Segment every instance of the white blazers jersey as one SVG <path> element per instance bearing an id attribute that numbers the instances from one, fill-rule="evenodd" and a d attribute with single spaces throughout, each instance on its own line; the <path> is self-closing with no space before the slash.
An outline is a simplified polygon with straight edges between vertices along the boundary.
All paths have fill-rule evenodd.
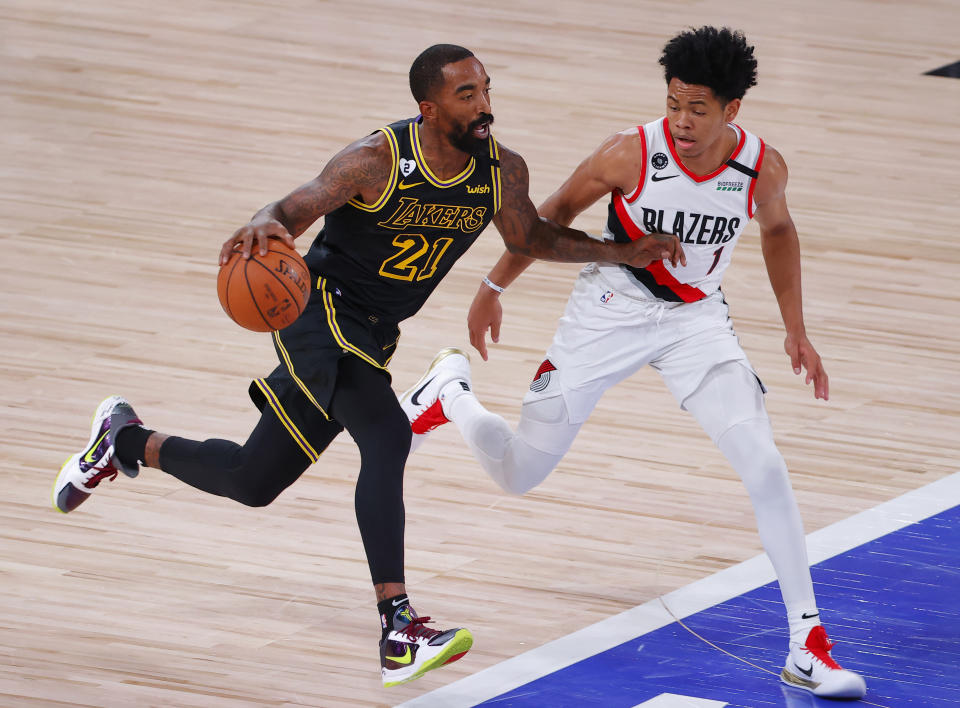
<path id="1" fill-rule="evenodd" d="M 636 268 L 620 264 L 599 264 L 600 271 L 615 286 L 634 289 L 639 296 L 671 302 L 695 302 L 719 289 L 723 273 L 731 261 L 731 254 L 747 221 L 753 217 L 755 206 L 753 195 L 764 154 L 764 141 L 731 123 L 738 136 L 738 144 L 730 158 L 713 173 L 703 176 L 692 174 L 681 162 L 669 133 L 667 119 L 663 118 L 637 128 L 643 146 L 643 167 L 637 188 L 629 195 L 616 190 L 612 195 L 603 237 L 625 243 L 652 232 L 677 234 L 685 252 L 687 265 L 674 267 L 667 261 L 656 261 L 646 268 Z"/>

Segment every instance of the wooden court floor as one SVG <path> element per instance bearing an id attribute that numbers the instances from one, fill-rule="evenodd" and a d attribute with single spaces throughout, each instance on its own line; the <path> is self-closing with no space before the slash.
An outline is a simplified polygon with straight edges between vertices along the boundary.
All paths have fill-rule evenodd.
<path id="1" fill-rule="evenodd" d="M 608 134 L 662 115 L 665 90 L 657 61 L 663 43 L 683 27 L 711 23 L 741 27 L 758 49 L 761 82 L 747 96 L 738 121 L 781 151 L 792 171 L 788 196 L 803 244 L 806 326 L 831 375 L 831 401 L 818 401 L 791 372 L 754 225 L 746 232 L 723 285 L 742 344 L 770 390 L 767 402 L 809 532 L 956 471 L 960 433 L 959 239 L 960 80 L 922 75 L 957 60 L 960 6 L 949 0 L 908 3 L 815 0 L 782 8 L 760 2 L 450 2 L 195 0 L 189 2 L 4 0 L 0 2 L 0 388 L 0 706 L 378 706 L 398 703 L 746 559 L 761 551 L 746 494 L 725 461 L 649 370 L 608 393 L 561 466 L 543 485 L 521 499 L 502 495 L 468 454 L 455 430 L 441 429 L 409 462 L 406 474 L 408 588 L 420 612 L 473 630 L 477 643 L 465 660 L 391 691 L 379 686 L 377 615 L 353 511 L 353 483 L 360 460 L 347 435 L 272 506 L 254 510 L 195 491 L 155 470 L 110 484 L 69 517 L 52 511 L 49 490 L 61 462 L 86 441 L 89 417 L 101 397 L 124 393 L 150 427 L 186 436 L 243 439 L 257 418 L 245 392 L 248 381 L 275 366 L 269 338 L 240 330 L 220 310 L 214 288 L 218 245 L 260 207 L 314 176 L 337 148 L 415 110 L 405 79 L 411 58 L 432 42 L 454 42 L 473 48 L 493 78 L 496 134 L 530 164 L 532 195 L 539 202 Z M 504 295 L 505 328 L 488 364 L 474 357 L 474 387 L 491 408 L 515 422 L 521 397 L 551 338 L 577 268 L 540 263 Z M 480 279 L 502 250 L 491 228 L 405 329 L 392 369 L 397 389 L 410 385 L 441 346 L 466 344 L 465 312 Z M 597 205 L 578 224 L 598 232 L 605 205 Z"/>

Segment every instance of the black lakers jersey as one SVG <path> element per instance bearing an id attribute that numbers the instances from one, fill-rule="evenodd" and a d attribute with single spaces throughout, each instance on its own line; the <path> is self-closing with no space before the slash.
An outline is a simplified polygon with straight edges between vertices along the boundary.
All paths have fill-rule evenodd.
<path id="1" fill-rule="evenodd" d="M 499 148 L 492 135 L 459 175 L 443 181 L 431 172 L 423 156 L 419 138 L 419 118 L 398 121 L 381 129 L 389 142 L 393 158 L 393 168 L 383 193 L 375 203 L 367 204 L 355 198 L 326 216 L 324 226 L 304 258 L 316 276 L 322 276 L 337 288 L 345 301 L 384 320 L 399 322 L 417 312 L 443 277 L 472 244 L 498 211 L 501 203 Z"/>

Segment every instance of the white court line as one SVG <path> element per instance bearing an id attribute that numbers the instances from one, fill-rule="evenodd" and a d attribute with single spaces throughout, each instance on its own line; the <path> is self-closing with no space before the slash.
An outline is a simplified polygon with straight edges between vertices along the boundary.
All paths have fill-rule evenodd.
<path id="1" fill-rule="evenodd" d="M 731 599 L 775 580 L 775 573 L 765 553 L 672 592 L 483 670 L 446 686 L 403 703 L 396 708 L 468 708 L 570 665 L 667 625 L 675 620 L 664 608 L 664 603 L 681 619 Z M 947 477 L 807 535 L 809 560 L 812 565 L 951 508 L 960 504 L 960 471 Z"/>
<path id="2" fill-rule="evenodd" d="M 725 702 L 691 697 L 668 693 L 664 693 L 632 708 L 722 708 L 729 704 Z"/>
<path id="3" fill-rule="evenodd" d="M 647 701 L 637 704 L 632 708 L 721 708 L 731 704 L 721 701 L 712 701 L 708 698 L 692 698 L 689 696 L 679 696 L 675 693 L 661 693 L 660 695 Z"/>

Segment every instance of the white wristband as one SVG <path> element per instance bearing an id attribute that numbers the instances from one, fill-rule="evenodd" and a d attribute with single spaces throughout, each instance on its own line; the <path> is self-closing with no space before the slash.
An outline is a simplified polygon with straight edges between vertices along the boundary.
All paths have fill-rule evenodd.
<path id="1" fill-rule="evenodd" d="M 489 288 L 498 293 L 504 293 L 505 288 L 495 284 L 488 277 L 484 277 L 482 281 L 484 285 L 488 286 Z"/>

